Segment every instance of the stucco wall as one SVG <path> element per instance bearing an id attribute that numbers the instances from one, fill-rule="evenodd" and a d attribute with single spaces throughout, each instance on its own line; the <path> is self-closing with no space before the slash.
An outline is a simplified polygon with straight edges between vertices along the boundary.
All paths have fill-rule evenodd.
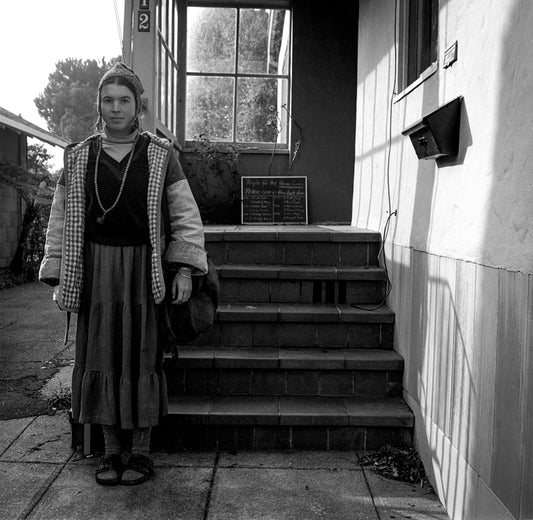
<path id="1" fill-rule="evenodd" d="M 531 350 L 533 339 L 533 181 L 531 174 L 533 119 L 533 48 L 529 34 L 533 21 L 533 3 L 516 0 L 441 0 L 439 16 L 439 70 L 406 96 L 391 104 L 395 73 L 394 2 L 387 0 L 360 0 L 356 143 L 352 224 L 356 226 L 383 231 L 389 208 L 399 214 L 392 218 L 387 247 L 393 290 L 388 303 L 396 313 L 395 347 L 406 360 L 405 397 L 416 415 L 416 441 L 438 492 L 451 517 L 472 520 L 498 518 L 533 518 L 533 376 Z M 449 160 L 418 160 L 409 139 L 400 132 L 425 115 L 458 96 L 464 96 L 459 155 Z M 443 51 L 456 40 L 458 44 L 458 61 L 449 69 L 442 69 Z"/>
<path id="2" fill-rule="evenodd" d="M 442 68 L 402 100 L 392 104 L 392 140 L 390 167 L 392 209 L 398 209 L 398 217 L 392 223 L 392 235 L 395 243 L 442 255 L 524 272 L 533 272 L 533 181 L 531 176 L 533 129 L 533 47 L 530 43 L 530 28 L 533 21 L 533 3 L 520 1 L 450 0 L 440 2 L 439 29 L 439 57 L 441 64 L 444 49 L 458 40 L 458 61 L 448 69 Z M 360 9 L 360 49 L 359 53 L 355 176 L 353 206 L 353 224 L 370 229 L 382 229 L 387 215 L 386 178 L 390 100 L 394 78 L 394 2 L 383 0 L 372 2 L 363 0 Z M 459 157 L 449 161 L 419 161 L 407 137 L 402 136 L 400 132 L 434 109 L 460 95 L 464 96 Z"/>

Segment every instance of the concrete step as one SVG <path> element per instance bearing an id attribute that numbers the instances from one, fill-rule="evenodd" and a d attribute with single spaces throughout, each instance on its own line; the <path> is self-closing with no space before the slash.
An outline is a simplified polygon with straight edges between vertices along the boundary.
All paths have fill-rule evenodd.
<path id="1" fill-rule="evenodd" d="M 223 321 L 216 321 L 209 330 L 201 334 L 189 344 L 196 346 L 239 347 L 276 347 L 291 348 L 295 347 L 336 349 L 343 348 L 393 349 L 393 323 L 342 323 L 310 322 L 299 322 Z"/>
<path id="2" fill-rule="evenodd" d="M 349 226 L 280 226 L 276 228 L 271 226 L 205 226 L 206 248 L 217 265 L 229 263 L 234 264 L 266 264 L 332 266 L 377 266 L 381 237 L 379 233 L 356 229 Z"/>
<path id="3" fill-rule="evenodd" d="M 345 267 L 321 266 L 295 266 L 243 264 L 224 264 L 218 267 L 222 301 L 248 303 L 254 302 L 275 303 L 356 303 L 363 304 L 377 303 L 385 299 L 386 285 L 386 273 L 382 268 L 369 266 Z"/>
<path id="4" fill-rule="evenodd" d="M 371 348 L 392 349 L 394 313 L 385 306 L 377 309 L 370 306 L 363 308 L 355 308 L 348 305 L 333 304 L 329 305 L 314 304 L 310 305 L 272 304 L 235 304 L 220 304 L 215 324 L 191 343 L 195 345 L 237 347 L 306 347 L 341 348 Z"/>
<path id="5" fill-rule="evenodd" d="M 169 414 L 154 431 L 153 444 L 168 449 L 290 449 L 375 449 L 387 442 L 410 441 L 413 424 L 413 414 L 401 399 L 319 398 L 285 397 L 254 397 L 172 396 L 169 405 Z"/>
<path id="6" fill-rule="evenodd" d="M 217 314 L 218 321 L 225 322 L 279 322 L 302 323 L 314 322 L 337 323 L 381 323 L 394 324 L 394 313 L 385 305 L 376 308 L 371 305 L 365 305 L 354 307 L 347 304 L 287 304 L 283 303 L 275 304 L 257 303 L 253 304 L 237 303 L 226 303 L 219 306 Z"/>
<path id="7" fill-rule="evenodd" d="M 338 349 L 334 350 L 316 349 L 244 348 L 180 347 L 178 359 L 168 358 L 164 361 L 169 393 L 173 395 L 255 395 L 302 396 L 389 397 L 401 395 L 402 389 L 403 359 L 395 351 L 360 349 Z"/>
<path id="8" fill-rule="evenodd" d="M 211 347 L 179 346 L 177 359 L 167 356 L 165 360 L 165 365 L 170 368 L 191 368 L 204 369 L 221 368 L 243 369 L 247 368 L 256 369 L 311 370 L 315 369 L 326 370 L 348 370 L 371 371 L 379 370 L 392 371 L 401 371 L 404 367 L 404 360 L 399 354 L 391 350 L 367 349 L 322 349 L 262 347 L 253 348 L 239 347 L 235 348 L 227 347 Z"/>
<path id="9" fill-rule="evenodd" d="M 309 280 L 331 280 L 386 281 L 386 275 L 383 268 L 375 266 L 363 266 L 341 267 L 325 266 L 262 264 L 223 264 L 217 267 L 220 278 L 257 279 Z"/>

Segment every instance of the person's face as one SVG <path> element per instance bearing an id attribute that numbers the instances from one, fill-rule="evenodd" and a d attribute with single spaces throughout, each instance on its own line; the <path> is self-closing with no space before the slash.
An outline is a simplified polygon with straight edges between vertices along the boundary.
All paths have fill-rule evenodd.
<path id="1" fill-rule="evenodd" d="M 114 84 L 107 84 L 103 86 L 101 93 L 101 105 L 100 107 L 101 115 L 109 132 L 116 135 L 128 135 L 131 131 L 132 126 L 136 113 L 135 96 L 126 86 Z"/>

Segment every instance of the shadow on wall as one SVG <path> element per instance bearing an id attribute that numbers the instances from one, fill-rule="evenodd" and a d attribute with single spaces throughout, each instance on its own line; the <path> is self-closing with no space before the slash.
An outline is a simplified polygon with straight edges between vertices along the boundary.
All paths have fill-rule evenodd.
<path id="1" fill-rule="evenodd" d="M 533 85 L 533 50 L 531 44 L 530 30 L 533 19 L 533 3 L 513 0 L 500 54 L 499 73 L 501 80 L 497 106 L 493 106 L 496 116 L 496 134 L 493 140 L 493 181 L 488 206 L 484 242 L 490 264 L 514 266 L 500 274 L 498 297 L 498 341 L 495 356 L 494 423 L 494 442 L 491 463 L 491 487 L 518 519 L 533 519 L 533 355 L 531 351 L 533 343 L 533 237 L 531 233 L 533 226 L 533 179 L 532 175 L 533 155 L 531 144 L 533 132 Z M 482 287 L 490 281 L 482 280 Z"/>
<path id="2" fill-rule="evenodd" d="M 467 100 L 463 99 L 461 106 L 459 138 L 459 150 L 457 156 L 443 157 L 436 159 L 436 163 L 440 171 L 440 169 L 452 166 L 463 165 L 468 148 L 473 144 L 473 140 L 470 127 L 468 113 Z"/>
<path id="3" fill-rule="evenodd" d="M 425 468 L 434 475 L 434 484 L 451 518 L 473 518 L 471 506 L 462 504 L 469 485 L 467 474 L 456 449 L 445 449 L 446 438 L 453 438 L 453 444 L 468 461 L 475 458 L 474 452 L 480 441 L 475 434 L 479 411 L 479 396 L 475 386 L 475 366 L 479 360 L 473 355 L 471 346 L 475 332 L 475 302 L 462 300 L 461 288 L 475 285 L 477 265 L 471 263 L 458 265 L 456 260 L 436 257 L 426 253 L 399 246 L 390 246 L 394 284 L 390 299 L 391 305 L 396 309 L 412 309 L 409 313 L 399 311 L 397 318 L 397 331 L 405 348 L 404 354 L 406 370 L 403 382 L 409 398 L 418 402 L 422 416 L 418 416 L 417 447 L 426 460 L 430 458 L 433 466 Z"/>
<path id="4" fill-rule="evenodd" d="M 417 391 L 414 397 L 427 415 L 425 439 L 419 434 L 419 441 L 427 441 L 426 448 L 432 455 L 439 491 L 451 517 L 485 519 L 495 513 L 484 508 L 496 502 L 492 494 L 519 520 L 533 519 L 533 345 L 533 255 L 526 261 L 512 257 L 519 251 L 533 252 L 533 242 L 530 234 L 533 197 L 530 166 L 533 162 L 530 143 L 524 143 L 524 137 L 532 135 L 533 98 L 530 87 L 533 71 L 533 53 L 527 33 L 533 17 L 533 5 L 514 0 L 506 35 L 501 43 L 500 88 L 495 109 L 495 132 L 492 143 L 493 157 L 491 169 L 492 189 L 484 211 L 486 233 L 481 244 L 484 258 L 477 264 L 426 254 L 433 216 L 432 199 L 441 169 L 463 164 L 468 146 L 473 142 L 467 113 L 468 98 L 463 105 L 461 132 L 461 149 L 458 157 L 441 159 L 433 170 L 420 160 L 413 211 L 410 258 L 398 259 L 407 252 L 392 251 L 397 295 L 390 295 L 394 309 L 413 309 L 409 324 L 400 316 L 397 334 L 408 350 L 406 357 L 406 387 Z M 439 84 L 424 89 L 424 107 L 435 107 Z M 529 88 L 509 88 L 521 78 L 529 78 Z M 488 265 L 503 265 L 508 269 L 497 269 L 482 265 L 486 259 Z M 521 262 L 524 272 L 514 271 Z"/>
<path id="5" fill-rule="evenodd" d="M 418 161 L 417 178 L 404 180 L 412 174 L 399 168 L 391 188 L 400 212 L 414 204 L 408 246 L 388 245 L 393 290 L 389 302 L 396 314 L 395 345 L 404 357 L 406 398 L 414 405 L 420 405 L 416 431 L 425 463 L 432 460 L 437 489 L 452 518 L 475 520 L 513 516 L 521 520 L 533 520 L 533 308 L 533 194 L 531 170 L 533 163 L 533 95 L 533 52 L 528 31 L 533 19 L 533 4 L 512 0 L 504 4 L 488 2 L 485 21 L 504 12 L 507 25 L 502 41 L 493 41 L 495 70 L 482 73 L 498 78 L 500 92 L 487 92 L 496 102 L 474 114 L 481 104 L 465 95 L 462 113 L 459 155 L 434 161 Z M 388 147 L 385 142 L 387 112 L 384 85 L 378 85 L 378 72 L 392 45 L 375 37 L 376 21 L 392 23 L 394 3 L 387 0 L 362 2 L 361 28 L 368 22 L 370 29 L 361 32 L 361 57 L 358 109 L 363 118 L 358 121 L 356 179 L 358 186 L 354 196 L 354 223 L 361 227 L 382 226 L 386 217 L 376 217 L 378 205 L 385 211 L 387 195 L 386 177 Z M 438 256 L 427 252 L 434 218 L 434 196 L 441 176 L 453 174 L 453 165 L 461 172 L 471 146 L 478 136 L 471 133 L 471 128 L 494 129 L 492 142 L 476 142 L 476 154 L 486 149 L 493 155 L 490 165 L 484 160 L 483 183 L 492 191 L 479 193 L 477 228 L 486 230 L 484 236 L 474 236 L 480 252 L 475 263 Z M 418 87 L 423 97 L 422 113 L 426 114 L 439 106 L 438 93 L 445 90 L 436 75 Z M 405 165 L 404 156 L 415 153 L 409 141 L 398 144 L 393 138 L 391 164 Z M 442 0 L 438 3 L 443 18 L 450 2 Z M 450 211 L 455 201 L 438 201 Z M 472 193 L 476 186 L 468 179 Z"/>

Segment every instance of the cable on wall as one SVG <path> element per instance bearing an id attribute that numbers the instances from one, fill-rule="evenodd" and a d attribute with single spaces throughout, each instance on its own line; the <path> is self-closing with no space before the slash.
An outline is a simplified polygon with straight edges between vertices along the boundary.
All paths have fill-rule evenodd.
<path id="1" fill-rule="evenodd" d="M 351 304 L 351 307 L 369 311 L 376 310 L 384 306 L 392 290 L 392 284 L 389 274 L 385 249 L 385 245 L 390 226 L 390 222 L 392 217 L 397 215 L 397 208 L 392 212 L 392 204 L 390 184 L 390 166 L 392 143 L 392 114 L 397 78 L 397 70 L 398 66 L 397 55 L 398 27 L 397 21 L 398 7 L 398 0 L 395 0 L 394 9 L 394 40 L 393 44 L 394 52 L 394 65 L 393 84 L 389 102 L 388 141 L 386 165 L 386 181 L 387 191 L 388 215 L 382 233 L 382 238 L 378 255 L 378 260 L 381 256 L 386 278 L 386 285 L 385 294 L 382 300 L 374 306 L 362 306 L 355 304 Z"/>
<path id="2" fill-rule="evenodd" d="M 124 50 L 124 44 L 123 39 L 122 30 L 120 22 L 119 10 L 118 9 L 117 0 L 113 0 L 117 29 L 120 45 L 122 57 L 123 61 L 125 61 Z"/>

